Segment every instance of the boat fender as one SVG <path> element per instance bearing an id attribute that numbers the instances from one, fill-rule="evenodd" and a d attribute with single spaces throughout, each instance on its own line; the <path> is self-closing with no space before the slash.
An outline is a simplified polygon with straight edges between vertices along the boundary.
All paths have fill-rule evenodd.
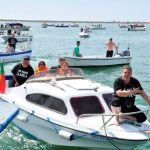
<path id="1" fill-rule="evenodd" d="M 20 115 L 19 114 L 16 118 L 21 121 L 23 122 L 27 122 L 27 117 Z"/>
<path id="2" fill-rule="evenodd" d="M 70 140 L 70 141 L 74 140 L 75 137 L 74 136 L 72 133 L 62 130 L 61 129 L 58 133 L 58 135 L 65 139 Z"/>

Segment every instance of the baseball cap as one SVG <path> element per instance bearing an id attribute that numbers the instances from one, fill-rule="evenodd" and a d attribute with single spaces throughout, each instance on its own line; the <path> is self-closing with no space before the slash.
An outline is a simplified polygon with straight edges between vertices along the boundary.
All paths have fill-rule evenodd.
<path id="1" fill-rule="evenodd" d="M 26 55 L 22 58 L 25 59 L 29 59 L 30 61 L 30 56 L 28 55 Z"/>

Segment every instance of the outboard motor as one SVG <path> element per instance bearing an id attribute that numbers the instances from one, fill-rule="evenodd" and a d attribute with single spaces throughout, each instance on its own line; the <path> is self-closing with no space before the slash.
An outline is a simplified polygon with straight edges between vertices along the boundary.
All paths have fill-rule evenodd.
<path id="1" fill-rule="evenodd" d="M 130 56 L 130 51 L 128 50 L 124 50 L 126 51 L 122 51 L 122 55 L 125 56 Z"/>

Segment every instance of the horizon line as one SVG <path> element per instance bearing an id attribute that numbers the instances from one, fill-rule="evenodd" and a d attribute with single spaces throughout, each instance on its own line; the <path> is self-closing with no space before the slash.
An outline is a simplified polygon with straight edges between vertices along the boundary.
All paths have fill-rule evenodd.
<path id="1" fill-rule="evenodd" d="M 85 20 L 87 21 L 78 20 L 74 21 L 76 20 L 44 20 L 34 19 L 36 20 L 32 19 L 33 20 L 29 19 L 0 19 L 0 21 L 16 21 L 31 22 L 62 22 L 71 23 L 69 22 L 73 23 L 71 22 L 80 23 L 150 23 L 149 21 L 114 21 L 116 20 L 110 21 L 99 21 Z"/>

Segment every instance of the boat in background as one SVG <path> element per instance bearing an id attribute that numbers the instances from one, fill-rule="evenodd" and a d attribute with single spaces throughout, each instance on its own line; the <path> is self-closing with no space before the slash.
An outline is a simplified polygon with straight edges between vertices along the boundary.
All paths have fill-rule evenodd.
<path id="1" fill-rule="evenodd" d="M 33 37 L 34 36 L 28 33 L 23 33 L 19 35 L 14 35 L 18 42 L 21 42 L 32 41 Z M 9 40 L 7 39 L 11 37 L 11 35 L 2 35 L 1 38 L 6 42 Z"/>
<path id="2" fill-rule="evenodd" d="M 89 38 L 90 36 L 90 34 L 86 32 L 84 30 L 78 34 L 80 37 L 85 38 Z"/>
<path id="3" fill-rule="evenodd" d="M 19 30 L 24 31 L 29 31 L 30 27 L 30 26 L 23 25 L 22 23 L 6 23 L 5 25 L 1 24 L 0 29 L 1 30 L 7 30 L 11 29 L 12 30 L 17 30 L 15 29 Z"/>
<path id="4" fill-rule="evenodd" d="M 54 24 L 47 24 L 45 21 L 42 25 L 42 28 L 47 28 L 49 26 L 54 26 Z"/>
<path id="5" fill-rule="evenodd" d="M 73 23 L 68 26 L 72 27 L 79 27 L 79 24 L 75 23 Z"/>
<path id="6" fill-rule="evenodd" d="M 16 87 L 7 88 L 3 94 L 0 94 L 0 101 L 15 104 L 19 109 L 19 113 L 17 117 L 12 122 L 20 129 L 32 135 L 37 138 L 46 142 L 50 144 L 63 146 L 78 147 L 92 149 L 96 148 L 101 149 L 113 149 L 130 150 L 134 148 L 139 145 L 147 143 L 150 139 L 150 124 L 148 120 L 142 123 L 128 122 L 124 121 L 118 126 L 114 125 L 113 117 L 115 116 L 111 111 L 109 105 L 112 101 L 113 89 L 107 86 L 84 77 L 83 73 L 80 69 L 74 68 L 69 68 L 70 71 L 64 70 L 64 74 L 58 74 L 58 69 L 52 69 L 48 71 L 41 72 L 30 77 L 23 85 Z M 139 111 L 147 113 L 150 109 Z M 134 114 L 139 112 L 128 113 L 129 115 Z M 127 114 L 120 114 L 120 116 L 127 115 Z"/>
<path id="7" fill-rule="evenodd" d="M 98 24 L 96 25 L 92 25 L 92 30 L 105 30 L 106 29 L 102 24 Z"/>
<path id="8" fill-rule="evenodd" d="M 146 26 L 143 24 L 131 24 L 129 25 L 128 26 L 128 31 L 145 31 L 146 30 Z"/>
<path id="9" fill-rule="evenodd" d="M 111 57 L 107 57 L 103 55 L 99 55 L 87 56 L 78 57 L 72 56 L 66 56 L 64 57 L 68 63 L 70 65 L 68 66 L 75 67 L 96 67 L 109 66 L 122 65 L 126 64 L 130 64 L 132 58 L 129 53 L 129 51 L 125 51 L 121 54 L 115 54 L 115 56 Z"/>
<path id="10" fill-rule="evenodd" d="M 128 28 L 128 24 L 119 24 L 118 26 L 121 28 Z"/>
<path id="11" fill-rule="evenodd" d="M 54 26 L 56 27 L 63 28 L 68 28 L 69 26 L 70 25 L 66 25 L 63 23 L 59 24 Z"/>

